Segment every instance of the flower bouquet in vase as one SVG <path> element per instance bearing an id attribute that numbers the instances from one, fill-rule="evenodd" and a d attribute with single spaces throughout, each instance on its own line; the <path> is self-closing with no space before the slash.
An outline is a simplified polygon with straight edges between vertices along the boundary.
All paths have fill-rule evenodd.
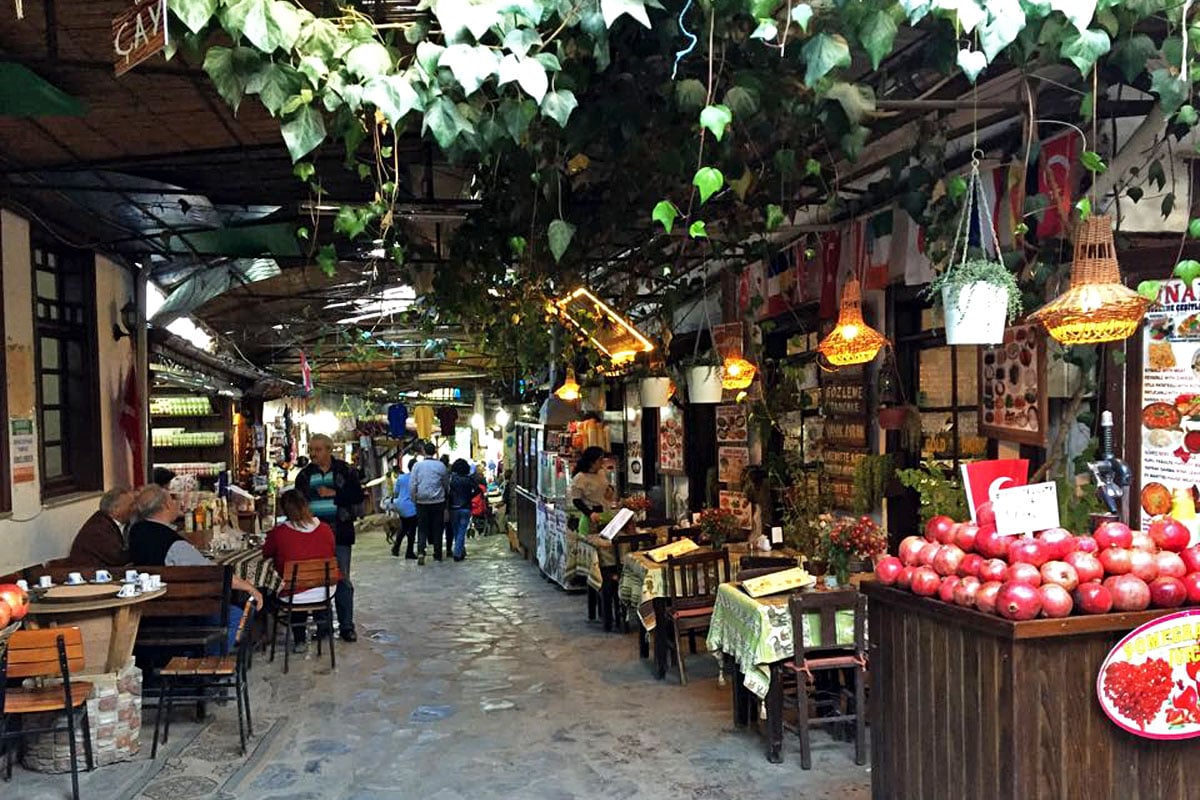
<path id="1" fill-rule="evenodd" d="M 868 516 L 840 518 L 831 526 L 825 544 L 825 557 L 840 587 L 849 584 L 852 562 L 858 560 L 870 561 L 873 557 L 886 551 L 887 545 L 887 534 Z"/>
<path id="2" fill-rule="evenodd" d="M 699 524 L 702 537 L 714 548 L 721 548 L 725 543 L 736 535 L 739 529 L 737 518 L 730 510 L 719 508 L 707 508 L 700 513 Z"/>

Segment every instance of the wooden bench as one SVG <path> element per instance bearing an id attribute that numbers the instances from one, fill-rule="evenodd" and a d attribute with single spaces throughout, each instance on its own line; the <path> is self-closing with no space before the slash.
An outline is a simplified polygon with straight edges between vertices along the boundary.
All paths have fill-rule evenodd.
<path id="1" fill-rule="evenodd" d="M 165 595 L 143 604 L 141 624 L 136 642 L 137 648 L 161 648 L 175 651 L 204 650 L 213 644 L 221 644 L 223 649 L 227 640 L 232 588 L 233 567 L 229 566 L 212 565 L 208 566 L 148 566 L 130 567 L 141 572 L 160 575 L 167 590 Z M 203 624 L 198 620 L 215 617 L 220 623 Z M 197 624 L 181 624 L 181 618 L 194 618 Z"/>

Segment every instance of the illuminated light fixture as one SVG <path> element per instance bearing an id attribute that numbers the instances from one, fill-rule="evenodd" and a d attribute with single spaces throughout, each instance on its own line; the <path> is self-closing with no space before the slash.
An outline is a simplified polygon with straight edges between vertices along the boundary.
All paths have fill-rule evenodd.
<path id="1" fill-rule="evenodd" d="M 654 345 L 626 319 L 584 287 L 580 287 L 553 303 L 552 309 L 575 326 L 594 346 L 616 364 L 626 364 L 632 361 L 638 353 L 649 353 L 655 349 Z"/>
<path id="2" fill-rule="evenodd" d="M 740 356 L 731 356 L 724 359 L 723 366 L 722 384 L 724 389 L 736 390 L 745 389 L 753 382 L 757 369 L 753 363 Z"/>
<path id="3" fill-rule="evenodd" d="M 887 338 L 865 323 L 862 315 L 860 283 L 856 277 L 851 277 L 844 286 L 840 304 L 840 312 L 836 327 L 818 344 L 818 351 L 835 367 L 865 363 L 871 361 L 887 342 Z"/>
<path id="4" fill-rule="evenodd" d="M 483 431 L 486 426 L 485 420 L 482 414 L 475 413 L 470 417 L 470 426 L 478 431 Z"/>
<path id="5" fill-rule="evenodd" d="M 1105 215 L 1090 216 L 1081 222 L 1076 237 L 1069 289 L 1029 316 L 1044 326 L 1051 337 L 1064 345 L 1093 344 L 1126 339 L 1136 331 L 1142 320 L 1150 301 L 1122 284 L 1113 238 L 1111 218 Z"/>
<path id="6" fill-rule="evenodd" d="M 566 376 L 564 382 L 554 393 L 558 398 L 564 401 L 571 402 L 578 400 L 580 396 L 580 386 L 576 380 L 574 368 L 567 367 Z"/>
<path id="7" fill-rule="evenodd" d="M 500 408 L 497 412 L 495 418 L 496 424 L 502 428 L 506 427 L 511 419 L 511 415 L 504 408 Z"/>

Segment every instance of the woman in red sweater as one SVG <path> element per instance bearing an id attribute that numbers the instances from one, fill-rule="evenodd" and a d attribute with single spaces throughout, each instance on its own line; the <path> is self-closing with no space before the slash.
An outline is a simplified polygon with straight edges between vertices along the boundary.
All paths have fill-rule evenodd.
<path id="1" fill-rule="evenodd" d="M 315 518 L 303 494 L 293 489 L 286 492 L 280 497 L 280 507 L 288 520 L 269 531 L 263 546 L 263 556 L 273 560 L 275 568 L 284 580 L 274 601 L 280 607 L 280 599 L 286 599 L 289 576 L 284 574 L 285 563 L 305 560 L 335 558 L 335 536 L 329 525 Z M 307 615 L 294 614 L 292 628 L 295 651 L 301 651 L 306 647 L 307 631 Z M 320 602 L 325 599 L 325 587 L 316 587 L 298 592 L 293 599 L 296 604 Z M 331 635 L 331 621 L 327 612 L 318 611 L 313 614 L 319 638 Z M 331 595 L 336 587 L 332 586 L 328 589 Z"/>

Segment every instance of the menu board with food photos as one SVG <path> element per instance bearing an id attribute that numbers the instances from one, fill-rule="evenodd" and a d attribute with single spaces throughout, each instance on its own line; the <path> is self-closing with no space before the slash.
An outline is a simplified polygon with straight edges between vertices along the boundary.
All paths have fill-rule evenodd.
<path id="1" fill-rule="evenodd" d="M 1197 284 L 1187 285 L 1178 279 L 1161 283 L 1157 301 L 1147 313 L 1143 334 L 1142 406 L 1139 410 L 1141 426 L 1141 528 L 1145 528 L 1152 516 L 1174 514 L 1192 531 L 1194 544 L 1199 521 L 1187 509 L 1200 482 L 1200 289 Z M 1184 503 L 1182 511 L 1174 507 L 1178 500 Z"/>
<path id="2" fill-rule="evenodd" d="M 680 475 L 684 474 L 685 467 L 684 460 L 684 429 L 680 412 L 676 407 L 669 405 L 660 409 L 658 467 L 659 471 L 665 474 Z"/>
<path id="3" fill-rule="evenodd" d="M 718 451 L 718 481 L 731 484 L 740 482 L 744 471 L 749 464 L 750 455 L 748 446 L 719 446 Z"/>
<path id="4" fill-rule="evenodd" d="M 732 513 L 736 519 L 740 528 L 747 529 L 752 527 L 753 515 L 753 510 L 747 497 L 741 491 L 721 490 L 719 494 L 719 507 Z"/>
<path id="5" fill-rule="evenodd" d="M 745 443 L 748 438 L 748 418 L 746 408 L 740 405 L 723 405 L 716 408 L 716 436 L 718 444 L 735 443 Z"/>
<path id="6" fill-rule="evenodd" d="M 1047 353 L 1045 335 L 1039 325 L 1032 323 L 1006 328 L 1002 344 L 979 347 L 979 431 L 982 436 L 1037 446 L 1046 445 L 1048 425 L 1048 407 L 1046 387 L 1046 365 Z"/>

